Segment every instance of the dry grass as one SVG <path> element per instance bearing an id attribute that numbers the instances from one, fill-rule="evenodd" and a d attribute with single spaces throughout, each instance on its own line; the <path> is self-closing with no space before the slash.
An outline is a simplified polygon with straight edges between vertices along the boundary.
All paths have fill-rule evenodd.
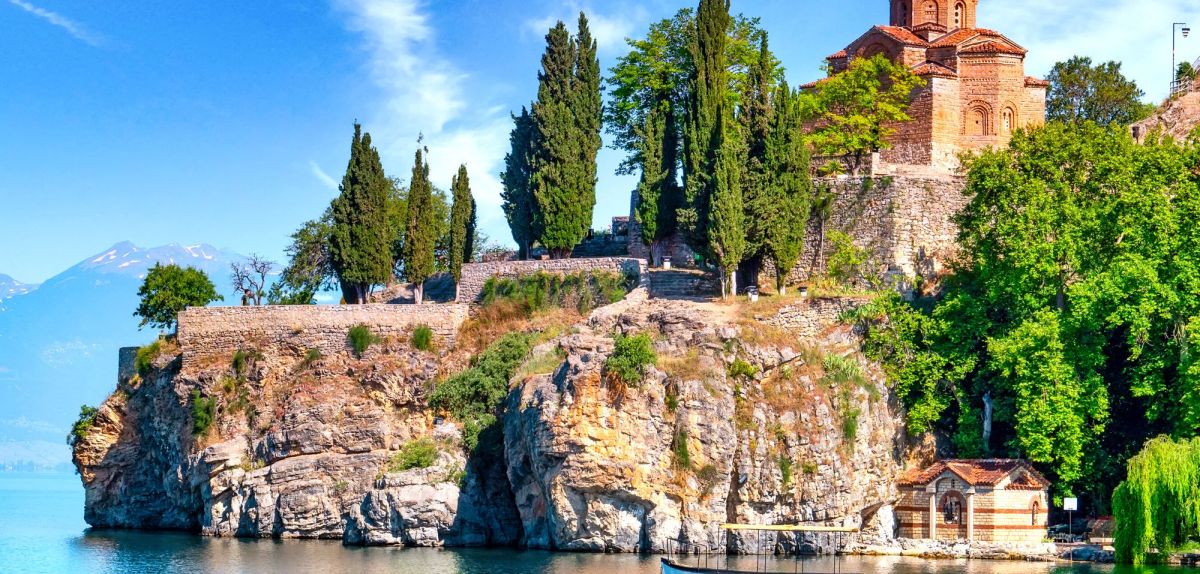
<path id="1" fill-rule="evenodd" d="M 516 374 L 516 378 L 523 380 L 531 376 L 552 374 L 561 366 L 566 357 L 565 351 L 561 347 L 557 347 L 535 355 L 518 368 Z"/>
<path id="2" fill-rule="evenodd" d="M 572 309 L 550 309 L 530 314 L 521 303 L 510 301 L 500 301 L 476 309 L 471 318 L 466 321 L 460 329 L 457 340 L 458 350 L 471 356 L 480 353 L 497 340 L 509 333 L 539 331 L 546 333 L 561 333 L 574 324 L 584 319 L 583 315 Z"/>
<path id="3" fill-rule="evenodd" d="M 704 367 L 698 349 L 692 348 L 683 356 L 660 356 L 657 367 L 665 373 L 672 379 L 680 381 L 698 381 L 705 382 L 712 378 L 712 370 Z"/>

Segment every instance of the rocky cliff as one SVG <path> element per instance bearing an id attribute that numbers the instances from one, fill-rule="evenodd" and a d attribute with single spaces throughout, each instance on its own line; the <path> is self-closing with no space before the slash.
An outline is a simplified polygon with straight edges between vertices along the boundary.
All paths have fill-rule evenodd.
<path id="1" fill-rule="evenodd" d="M 759 539 L 726 534 L 718 528 L 724 522 L 791 523 L 864 527 L 872 537 L 889 537 L 895 528 L 889 510 L 905 451 L 903 426 L 881 374 L 857 353 L 857 341 L 848 327 L 831 327 L 806 340 L 754 318 L 736 306 L 646 299 L 640 288 L 624 302 L 594 312 L 590 319 L 534 348 L 529 361 L 554 365 L 514 378 L 502 412 L 503 438 L 491 448 L 463 449 L 460 426 L 426 407 L 434 384 L 467 362 L 457 350 L 417 351 L 406 338 L 388 338 L 357 358 L 348 350 L 323 356 L 286 344 L 253 345 L 183 362 L 177 349 L 167 349 L 137 374 L 125 375 L 75 449 L 75 462 L 86 488 L 85 520 L 98 527 L 183 529 L 216 536 L 337 539 L 361 545 L 511 545 L 585 551 L 662 551 L 680 542 L 736 552 L 760 552 L 805 545 L 811 550 L 829 549 L 832 539 L 772 539 L 759 548 Z M 624 385 L 606 376 L 603 367 L 617 332 L 652 334 L 659 361 L 639 384 Z M 436 455 L 419 465 L 404 464 L 407 450 L 417 442 L 434 445 Z M 196 425 L 210 399 L 213 417 L 208 429 Z"/>

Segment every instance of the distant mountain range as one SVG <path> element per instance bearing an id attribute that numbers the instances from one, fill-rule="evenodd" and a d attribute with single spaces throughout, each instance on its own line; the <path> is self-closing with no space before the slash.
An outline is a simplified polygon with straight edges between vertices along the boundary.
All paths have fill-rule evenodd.
<path id="1" fill-rule="evenodd" d="M 158 334 L 148 329 L 139 332 L 133 312 L 137 305 L 137 290 L 148 269 L 157 263 L 193 266 L 206 272 L 229 303 L 238 300 L 229 284 L 229 264 L 242 260 L 243 256 L 206 245 L 141 248 L 123 241 L 84 260 L 39 285 L 25 285 L 6 275 L 0 275 L 0 398 L 0 468 L 37 468 L 69 464 L 69 452 L 64 439 L 82 404 L 97 405 L 115 388 L 118 348 L 148 343 Z"/>

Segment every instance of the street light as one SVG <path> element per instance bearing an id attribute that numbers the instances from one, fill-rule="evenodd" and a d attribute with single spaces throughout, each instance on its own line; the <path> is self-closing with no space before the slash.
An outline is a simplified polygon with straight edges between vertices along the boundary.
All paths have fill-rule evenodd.
<path id="1" fill-rule="evenodd" d="M 1172 32 L 1172 69 L 1170 77 L 1172 80 L 1172 96 L 1178 86 L 1178 81 L 1176 63 L 1176 32 L 1181 26 L 1183 38 L 1187 38 L 1191 30 L 1187 23 L 1174 22 Z"/>

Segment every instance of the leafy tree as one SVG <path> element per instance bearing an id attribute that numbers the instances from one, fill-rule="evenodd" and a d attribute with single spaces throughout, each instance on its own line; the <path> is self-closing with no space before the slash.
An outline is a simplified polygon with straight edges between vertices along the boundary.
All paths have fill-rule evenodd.
<path id="1" fill-rule="evenodd" d="M 853 175 L 858 175 L 868 154 L 890 147 L 888 139 L 896 131 L 895 124 L 911 120 L 907 110 L 915 89 L 924 85 L 924 81 L 901 63 L 894 62 L 885 55 L 879 54 L 869 58 L 854 58 L 846 71 L 831 75 L 816 85 L 807 104 L 818 126 L 812 133 L 813 144 L 821 154 L 847 156 L 853 160 L 851 170 Z"/>
<path id="2" fill-rule="evenodd" d="M 510 134 L 510 150 L 505 159 L 505 170 L 501 175 L 503 190 L 501 194 L 502 206 L 514 240 L 518 246 L 518 255 L 520 259 L 528 259 L 535 237 L 533 225 L 535 204 L 532 194 L 531 182 L 534 147 L 535 126 L 532 118 L 526 109 L 522 108 L 521 115 L 513 115 L 514 127 Z"/>
<path id="3" fill-rule="evenodd" d="M 1086 121 L 1091 121 L 1103 126 L 1111 124 L 1127 125 L 1147 117 L 1154 107 L 1140 101 L 1145 94 L 1134 81 L 1122 75 L 1120 62 L 1111 61 L 1094 65 L 1090 57 L 1075 56 L 1065 62 L 1056 63 L 1047 78 L 1050 83 L 1046 102 L 1047 120 L 1079 124 Z"/>
<path id="4" fill-rule="evenodd" d="M 1168 554 L 1200 538 L 1200 513 L 1196 511 L 1200 501 L 1200 438 L 1174 440 L 1166 436 L 1160 436 L 1148 441 L 1143 449 L 1127 462 L 1127 477 L 1114 492 L 1113 501 L 1115 524 L 1114 548 L 1116 561 L 1121 563 L 1144 564 L 1152 560 L 1151 549 L 1157 549 L 1159 561 Z"/>
<path id="5" fill-rule="evenodd" d="M 392 264 L 391 252 L 393 237 L 392 229 L 388 222 L 388 197 L 390 184 L 384 173 L 377 150 L 372 146 L 369 133 L 362 133 L 361 125 L 356 123 L 347 170 L 340 187 L 340 195 L 331 203 L 332 227 L 330 235 L 330 262 L 341 283 L 344 298 L 349 304 L 365 303 L 373 285 L 386 283 L 391 276 Z"/>
<path id="6" fill-rule="evenodd" d="M 797 96 L 784 81 L 776 90 L 774 100 L 774 112 L 766 144 L 764 177 L 761 194 L 755 201 L 762 205 L 753 210 L 752 218 L 760 228 L 766 257 L 772 262 L 776 272 L 776 289 L 781 294 L 786 294 L 786 279 L 798 261 L 804 245 L 805 230 L 813 199 L 808 146 L 803 134 L 803 119 Z"/>
<path id="7" fill-rule="evenodd" d="M 457 175 L 452 179 L 453 201 L 450 220 L 449 263 L 450 272 L 456 283 L 461 280 L 461 269 L 464 261 L 469 260 L 471 255 L 471 247 L 468 241 L 473 228 L 474 210 L 475 204 L 470 187 L 469 177 L 465 165 L 461 165 Z"/>
<path id="8" fill-rule="evenodd" d="M 292 242 L 285 250 L 290 262 L 282 270 L 280 280 L 271 286 L 267 295 L 268 303 L 274 305 L 305 305 L 313 303 L 318 292 L 333 288 L 336 277 L 331 264 L 329 252 L 330 236 L 332 229 L 332 210 L 327 210 L 320 219 L 305 222 L 291 237 Z"/>
<path id="9" fill-rule="evenodd" d="M 404 267 L 406 278 L 414 284 L 415 301 L 419 305 L 423 300 L 423 292 L 424 282 L 435 272 L 435 244 L 439 235 L 437 223 L 439 219 L 434 210 L 433 187 L 429 180 L 429 167 L 421 148 L 416 151 L 407 204 L 407 222 L 404 247 Z"/>
<path id="10" fill-rule="evenodd" d="M 190 267 L 182 268 L 174 264 L 164 266 L 157 262 L 148 272 L 138 292 L 140 303 L 134 315 L 142 318 L 139 329 L 148 325 L 162 329 L 174 329 L 177 321 L 178 313 L 188 307 L 201 307 L 223 298 L 203 271 Z"/>
<path id="11" fill-rule="evenodd" d="M 1197 73 L 1191 62 L 1183 61 L 1178 64 L 1175 76 L 1175 81 L 1184 86 L 1190 85 L 1195 79 Z"/>

